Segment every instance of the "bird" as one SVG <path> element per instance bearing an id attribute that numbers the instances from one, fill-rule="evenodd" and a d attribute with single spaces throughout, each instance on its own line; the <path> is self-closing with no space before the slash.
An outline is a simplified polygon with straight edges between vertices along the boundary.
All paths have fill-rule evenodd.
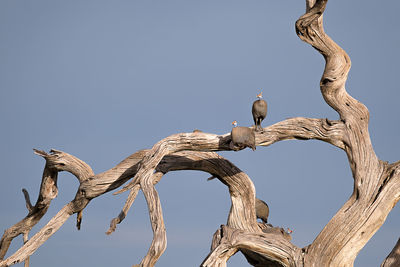
<path id="1" fill-rule="evenodd" d="M 262 220 L 265 223 L 267 223 L 268 218 L 269 214 L 269 208 L 267 204 L 263 201 L 257 198 L 255 198 L 255 204 L 256 216 L 257 218 Z"/>
<path id="2" fill-rule="evenodd" d="M 236 120 L 232 122 L 233 127 L 231 131 L 231 143 L 233 146 L 232 150 L 237 151 L 243 149 L 247 147 L 250 147 L 253 151 L 256 150 L 255 139 L 255 134 L 252 128 L 244 127 L 237 126 L 237 122 Z"/>
<path id="3" fill-rule="evenodd" d="M 267 114 L 267 105 L 266 101 L 262 99 L 262 91 L 261 93 L 257 95 L 257 97 L 258 99 L 253 102 L 252 108 L 252 112 L 253 118 L 255 125 L 255 130 L 257 131 L 261 131 L 264 129 L 261 127 L 261 123 L 265 118 Z"/>

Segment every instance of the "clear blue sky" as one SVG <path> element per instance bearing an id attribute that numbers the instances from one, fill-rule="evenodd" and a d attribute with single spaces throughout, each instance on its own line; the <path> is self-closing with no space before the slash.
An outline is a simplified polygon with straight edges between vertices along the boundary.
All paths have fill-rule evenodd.
<path id="1" fill-rule="evenodd" d="M 127 156 L 142 148 L 149 148 L 160 139 L 174 133 L 191 131 L 196 128 L 218 134 L 229 132 L 234 119 L 241 125 L 252 125 L 251 104 L 260 88 L 269 104 L 269 114 L 263 126 L 296 116 L 337 119 L 337 114 L 323 101 L 319 89 L 319 81 L 324 65 L 323 57 L 296 36 L 293 23 L 304 13 L 305 1 L 171 0 L 133 1 L 80 1 L 38 0 L 34 1 L 2 0 L 0 4 L 0 165 L 2 174 L 0 192 L 0 233 L 27 214 L 21 189 L 26 187 L 35 203 L 45 160 L 33 154 L 32 148 L 63 150 L 89 163 L 96 173 L 109 169 Z M 270 221 L 273 225 L 293 228 L 293 243 L 302 247 L 308 245 L 351 194 L 353 182 L 345 153 L 331 145 L 317 141 L 284 141 L 255 151 L 227 152 L 221 153 L 249 175 L 255 184 L 258 196 L 270 205 Z M 329 2 L 325 15 L 325 30 L 352 58 L 352 66 L 347 84 L 347 91 L 370 109 L 370 136 L 379 159 L 391 162 L 399 160 L 399 81 L 400 42 L 398 13 L 400 9 L 400 1 L 355 1 L 338 0 Z M 81 232 L 75 229 L 75 215 L 32 256 L 30 266 L 129 266 L 140 262 L 150 245 L 152 234 L 144 197 L 140 194 L 126 219 L 111 236 L 104 235 L 111 219 L 119 213 L 128 194 L 116 196 L 107 194 L 91 202 L 84 212 Z M 161 197 L 168 238 L 168 247 L 157 266 L 198 266 L 209 251 L 212 235 L 219 226 L 226 223 L 230 202 L 227 188 L 216 180 L 207 182 L 208 174 L 195 171 L 168 173 L 156 187 Z M 360 253 L 354 266 L 367 267 L 378 266 L 393 247 L 399 236 L 400 210 L 396 206 L 383 226 Z M 53 201 L 48 213 L 34 231 L 45 224 L 59 209 L 74 197 L 78 183 L 72 175 L 63 172 L 59 176 L 59 196 Z M 229 267 L 247 266 L 244 257 L 237 254 L 228 263 Z M 22 236 L 13 242 L 10 253 L 22 244 Z M 184 256 L 177 264 L 178 255 Z"/>

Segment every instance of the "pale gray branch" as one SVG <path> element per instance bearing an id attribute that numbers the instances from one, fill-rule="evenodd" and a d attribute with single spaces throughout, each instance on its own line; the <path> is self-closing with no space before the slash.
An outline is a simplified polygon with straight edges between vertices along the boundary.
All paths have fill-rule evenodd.
<path id="1" fill-rule="evenodd" d="M 161 178 L 163 173 L 174 170 L 193 169 L 206 171 L 218 177 L 229 187 L 231 192 L 235 192 L 232 202 L 234 203 L 228 221 L 229 225 L 239 228 L 243 228 L 252 231 L 260 231 L 256 221 L 255 210 L 244 207 L 254 207 L 255 195 L 254 186 L 248 177 L 231 163 L 217 154 L 210 152 L 179 152 L 164 158 L 157 168 L 157 172 L 153 175 L 155 179 L 149 179 L 154 183 L 158 182 Z M 4 261 L 0 262 L 0 266 L 6 266 L 22 261 L 33 253 L 74 213 L 81 211 L 89 202 L 93 198 L 111 190 L 117 184 L 121 185 L 125 181 L 134 175 L 138 168 L 140 160 L 145 155 L 144 151 L 140 151 L 130 156 L 115 167 L 101 174 L 84 179 L 79 188 L 75 199 L 66 206 L 44 227 L 36 234 L 23 246 L 19 250 Z M 154 214 L 151 215 L 153 224 L 158 227 L 163 225 L 156 221 L 163 218 L 156 216 L 161 213 L 161 209 L 151 205 L 150 210 L 154 209 Z M 156 232 L 154 239 L 154 244 L 158 245 L 157 241 L 163 240 L 164 230 L 160 233 Z M 131 207 L 128 200 L 126 208 Z M 152 189 L 153 184 L 146 187 Z M 159 201 L 155 199 L 156 204 Z"/>
<path id="2" fill-rule="evenodd" d="M 258 133 L 256 135 L 256 145 L 263 146 L 267 146 L 279 141 L 293 139 L 306 140 L 315 139 L 327 142 L 342 149 L 345 149 L 345 125 L 340 121 L 334 121 L 326 119 L 315 119 L 299 117 L 287 119 L 269 126 L 264 129 L 262 134 Z"/>
<path id="3" fill-rule="evenodd" d="M 282 140 L 298 139 L 302 140 L 315 139 L 330 143 L 346 152 L 354 180 L 353 192 L 350 197 L 311 244 L 302 250 L 292 245 L 286 236 L 264 228 L 257 223 L 254 206 L 255 198 L 255 188 L 249 177 L 234 165 L 212 151 L 232 150 L 230 134 L 218 135 L 200 132 L 175 134 L 159 141 L 149 150 L 141 150 L 130 156 L 108 171 L 95 175 L 89 166 L 78 158 L 57 150 L 52 150 L 50 154 L 35 149 L 36 154 L 40 155 L 46 159 L 38 200 L 35 206 L 31 205 L 28 193 L 24 191 L 26 203 L 29 213 L 23 220 L 6 230 L 0 242 L 0 261 L 4 258 L 13 238 L 21 234 L 27 234 L 46 212 L 51 202 L 57 195 L 57 172 L 62 171 L 69 171 L 78 178 L 80 185 L 74 200 L 68 204 L 14 254 L 0 262 L 1 267 L 11 265 L 22 261 L 31 255 L 74 213 L 79 213 L 77 224 L 79 229 L 82 211 L 92 199 L 117 188 L 133 178 L 120 192 L 132 190 L 119 216 L 113 220 L 108 233 L 114 231 L 116 224 L 123 220 L 134 201 L 139 187 L 143 192 L 147 201 L 154 237 L 148 253 L 142 261 L 141 266 L 153 266 L 166 248 L 166 235 L 159 196 L 154 186 L 166 172 L 177 170 L 202 170 L 216 177 L 229 188 L 232 204 L 227 223 L 214 237 L 212 246 L 213 250 L 201 266 L 226 266 L 226 262 L 236 251 L 242 251 L 251 265 L 280 266 L 339 266 L 350 267 L 361 249 L 382 225 L 389 213 L 400 198 L 400 163 L 389 164 L 378 159 L 373 149 L 368 130 L 369 113 L 366 107 L 347 93 L 345 85 L 351 64 L 349 56 L 323 30 L 323 14 L 328 0 L 306 0 L 306 13 L 296 21 L 296 32 L 300 39 L 311 45 L 324 56 L 326 64 L 320 83 L 321 92 L 326 103 L 339 113 L 340 119 L 336 121 L 325 119 L 291 118 L 266 127 L 262 133 L 256 132 L 256 146 L 267 146 Z M 387 267 L 392 259 L 398 260 L 398 244 L 387 259 Z"/>
<path id="4" fill-rule="evenodd" d="M 29 240 L 28 233 L 24 233 L 23 236 L 23 240 L 25 245 L 28 241 Z M 30 257 L 28 257 L 25 259 L 24 266 L 25 267 L 29 267 L 29 261 Z"/>
<path id="5" fill-rule="evenodd" d="M 78 179 L 83 180 L 93 175 L 93 171 L 87 164 L 73 156 L 63 152 L 55 150 L 52 150 L 50 154 L 39 150 L 34 150 L 36 154 L 41 156 L 47 161 L 43 173 L 42 180 L 37 201 L 35 206 L 31 206 L 28 192 L 23 190 L 26 201 L 26 204 L 29 211 L 28 215 L 20 221 L 7 229 L 5 231 L 0 241 L 0 260 L 4 259 L 4 257 L 13 239 L 21 234 L 28 233 L 40 220 L 47 211 L 51 202 L 58 194 L 57 183 L 57 177 L 58 171 L 69 171 L 79 176 Z"/>
<path id="6" fill-rule="evenodd" d="M 229 226 L 222 226 L 220 231 L 216 233 L 216 236 L 214 242 L 219 242 L 219 245 L 213 245 L 211 253 L 207 257 L 201 266 L 205 267 L 218 266 L 224 266 L 223 263 L 227 261 L 237 250 L 241 250 L 245 255 L 249 252 L 254 265 L 256 261 L 258 266 L 269 266 L 274 263 L 274 266 L 297 266 L 296 264 L 302 256 L 301 255 L 301 249 L 292 244 L 282 235 L 271 233 L 253 233 L 228 227 Z"/>
<path id="7" fill-rule="evenodd" d="M 106 233 L 108 235 L 109 235 L 116 230 L 117 224 L 121 223 L 125 218 L 128 212 L 134 201 L 135 200 L 140 188 L 140 185 L 135 185 L 131 190 L 125 203 L 123 208 L 117 217 L 113 218 L 111 222 L 110 223 L 110 227 Z"/>
<path id="8" fill-rule="evenodd" d="M 347 93 L 345 85 L 351 64 L 350 58 L 343 49 L 336 44 L 323 30 L 323 14 L 328 0 L 306 0 L 306 14 L 300 17 L 296 23 L 296 32 L 299 38 L 311 45 L 322 54 L 326 62 L 325 68 L 320 83 L 321 92 L 327 104 L 338 112 L 342 123 L 341 139 L 343 147 L 348 157 L 354 180 L 354 190 L 350 198 L 329 222 L 310 246 L 305 257 L 305 264 L 309 266 L 352 266 L 357 254 L 384 222 L 388 214 L 398 200 L 395 193 L 399 186 L 390 182 L 390 173 L 388 164 L 379 160 L 374 152 L 369 135 L 368 129 L 369 113 L 366 107 Z"/>
<path id="9" fill-rule="evenodd" d="M 23 219 L 6 230 L 5 231 L 0 241 L 0 260 L 4 259 L 4 257 L 13 239 L 21 234 L 26 234 L 30 232 L 33 227 L 37 224 L 47 211 L 52 200 L 56 197 L 58 192 L 57 185 L 57 177 L 59 171 L 68 171 L 77 175 L 79 175 L 77 180 L 82 181 L 94 175 L 91 167 L 79 159 L 67 153 L 52 149 L 50 154 L 39 150 L 34 150 L 36 154 L 41 156 L 46 160 L 46 164 L 43 173 L 38 199 L 34 207 L 30 203 L 28 192 L 24 193 L 28 209 L 30 209 L 28 215 Z M 33 237 L 24 246 L 5 261 L 0 261 L 0 265 L 5 264 L 10 265 L 10 262 L 19 262 L 31 255 L 27 245 L 31 248 Z"/>

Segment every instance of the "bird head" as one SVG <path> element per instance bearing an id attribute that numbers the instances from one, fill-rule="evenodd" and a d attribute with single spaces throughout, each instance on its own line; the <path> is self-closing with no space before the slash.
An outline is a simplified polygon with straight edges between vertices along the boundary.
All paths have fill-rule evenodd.
<path id="1" fill-rule="evenodd" d="M 260 92 L 257 96 L 257 98 L 261 99 L 262 97 L 262 92 Z"/>
<path id="2" fill-rule="evenodd" d="M 290 228 L 287 228 L 287 232 L 290 234 L 293 232 Z"/>
<path id="3" fill-rule="evenodd" d="M 237 121 L 236 120 L 232 122 L 232 124 L 235 128 L 237 125 Z"/>

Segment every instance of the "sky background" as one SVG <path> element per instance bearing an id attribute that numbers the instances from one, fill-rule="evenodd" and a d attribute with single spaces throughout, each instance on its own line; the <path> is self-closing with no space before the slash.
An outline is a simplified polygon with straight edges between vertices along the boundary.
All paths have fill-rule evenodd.
<path id="1" fill-rule="evenodd" d="M 36 202 L 45 160 L 33 154 L 32 148 L 47 150 L 54 148 L 72 154 L 88 163 L 96 174 L 105 171 L 139 149 L 150 148 L 159 140 L 172 134 L 200 129 L 206 132 L 221 134 L 229 132 L 233 119 L 243 126 L 252 125 L 251 106 L 261 87 L 270 111 L 262 126 L 266 126 L 296 116 L 337 119 L 337 114 L 324 102 L 319 89 L 319 82 L 324 66 L 323 57 L 295 35 L 294 22 L 305 12 L 305 1 L 182 0 L 82 1 L 37 0 L 33 1 L 0 0 L 0 160 L 1 176 L 0 199 L 0 232 L 22 219 L 27 213 L 21 188 L 26 188 L 30 192 L 32 203 Z M 352 193 L 353 181 L 345 152 L 322 141 L 295 141 L 279 142 L 269 147 L 259 147 L 256 151 L 224 152 L 220 153 L 249 175 L 256 186 L 257 196 L 267 202 L 270 208 L 269 222 L 276 226 L 293 228 L 292 242 L 301 247 L 309 245 Z M 393 0 L 380 4 L 373 0 L 329 1 L 325 14 L 325 30 L 351 56 L 352 66 L 346 88 L 351 95 L 365 104 L 370 112 L 370 135 L 378 157 L 389 162 L 399 161 L 400 129 L 398 103 L 399 99 L 400 23 L 397 17 L 400 10 L 400 2 Z M 112 235 L 105 236 L 111 219 L 118 215 L 128 194 L 114 196 L 110 192 L 92 201 L 85 210 L 81 230 L 75 229 L 75 215 L 31 257 L 31 266 L 128 266 L 139 263 L 148 250 L 152 235 L 145 199 L 140 193 L 127 217 Z M 156 266 L 198 266 L 208 254 L 213 233 L 226 222 L 230 206 L 228 189 L 217 180 L 207 182 L 208 174 L 194 171 L 168 173 L 156 187 L 161 199 L 169 245 Z M 360 253 L 355 262 L 358 267 L 379 266 L 399 238 L 400 210 L 397 205 L 390 213 L 385 223 Z M 74 197 L 79 182 L 70 173 L 60 173 L 58 181 L 59 194 L 42 220 L 33 230 L 31 236 Z M 242 254 L 237 254 L 227 262 L 230 267 L 248 266 Z M 7 256 L 22 245 L 22 236 L 14 240 Z"/>

